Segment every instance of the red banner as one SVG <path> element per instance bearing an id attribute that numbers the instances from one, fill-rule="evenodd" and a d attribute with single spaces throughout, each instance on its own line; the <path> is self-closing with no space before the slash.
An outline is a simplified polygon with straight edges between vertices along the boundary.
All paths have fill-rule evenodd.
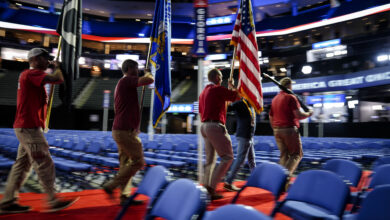
<path id="1" fill-rule="evenodd" d="M 208 0 L 194 0 L 194 6 L 195 8 L 200 7 L 208 7 Z"/>

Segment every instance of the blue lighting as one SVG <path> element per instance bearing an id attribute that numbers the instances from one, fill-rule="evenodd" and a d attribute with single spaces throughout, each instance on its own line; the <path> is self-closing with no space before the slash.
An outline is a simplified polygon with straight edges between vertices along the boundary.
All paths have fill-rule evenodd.
<path id="1" fill-rule="evenodd" d="M 335 94 L 331 95 L 324 95 L 310 96 L 306 97 L 306 100 L 307 104 L 325 103 L 336 103 L 345 102 L 345 94 Z"/>
<path id="2" fill-rule="evenodd" d="M 225 54 L 211 54 L 207 56 L 206 55 L 205 60 L 223 60 L 227 59 L 227 55 Z"/>
<path id="3" fill-rule="evenodd" d="M 341 40 L 339 39 L 332 39 L 334 40 L 325 41 L 312 44 L 312 49 L 316 49 L 328 47 L 339 45 L 341 44 Z"/>
<path id="4" fill-rule="evenodd" d="M 217 25 L 230 24 L 234 21 L 236 15 L 228 15 L 226 16 L 210 18 L 207 18 L 206 23 L 209 26 Z"/>
<path id="5" fill-rule="evenodd" d="M 171 104 L 167 112 L 170 113 L 193 113 L 193 105 L 191 104 Z"/>

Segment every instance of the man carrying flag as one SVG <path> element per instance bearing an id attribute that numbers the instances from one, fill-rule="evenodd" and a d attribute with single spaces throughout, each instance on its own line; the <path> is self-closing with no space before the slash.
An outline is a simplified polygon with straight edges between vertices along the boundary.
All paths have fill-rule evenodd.
<path id="1" fill-rule="evenodd" d="M 41 185 L 47 196 L 48 208 L 47 212 L 54 212 L 65 208 L 73 204 L 79 198 L 73 199 L 59 199 L 56 194 L 55 189 L 55 167 L 49 151 L 49 145 L 45 138 L 43 131 L 45 124 L 47 101 L 47 94 L 44 86 L 48 83 L 53 84 L 62 83 L 64 79 L 61 71 L 58 67 L 53 74 L 48 74 L 44 72 L 47 68 L 50 60 L 54 58 L 50 56 L 48 51 L 42 48 L 34 48 L 29 51 L 27 55 L 30 67 L 29 69 L 23 71 L 20 75 L 18 83 L 17 100 L 17 108 L 14 125 L 13 125 L 16 136 L 20 142 L 18 149 L 17 157 L 8 176 L 5 192 L 0 204 L 0 214 L 7 214 L 28 212 L 32 209 L 28 206 L 23 206 L 17 203 L 19 191 L 32 168 L 38 175 Z"/>
<path id="2" fill-rule="evenodd" d="M 240 189 L 233 185 L 233 181 L 238 171 L 247 158 L 251 171 L 256 166 L 255 161 L 255 154 L 253 144 L 253 138 L 256 126 L 256 115 L 255 111 L 259 114 L 263 108 L 263 97 L 261 87 L 260 67 L 258 61 L 258 49 L 255 30 L 252 13 L 251 0 L 242 0 L 233 31 L 231 44 L 235 45 L 234 56 L 236 51 L 240 63 L 239 70 L 239 74 L 238 91 L 243 98 L 242 100 L 234 103 L 231 107 L 236 111 L 237 117 L 237 128 L 236 135 L 238 142 L 237 155 L 229 173 L 226 178 L 224 189 L 231 191 L 237 191 Z M 230 75 L 232 79 L 233 70 Z M 233 66 L 235 57 L 233 57 Z"/>
<path id="3" fill-rule="evenodd" d="M 201 117 L 201 133 L 204 140 L 206 160 L 204 167 L 204 172 L 203 185 L 207 190 L 210 196 L 211 200 L 216 200 L 224 197 L 216 192 L 216 186 L 225 175 L 229 168 L 233 160 L 233 152 L 231 138 L 225 126 L 226 120 L 226 106 L 227 102 L 231 102 L 238 99 L 239 95 L 234 87 L 234 83 L 232 79 L 228 81 L 228 88 L 221 86 L 223 76 L 219 69 L 211 69 L 208 73 L 208 80 L 211 83 L 204 88 L 199 97 L 199 113 Z M 216 157 L 216 153 L 220 158 L 220 163 L 216 167 Z"/>
<path id="4" fill-rule="evenodd" d="M 81 54 L 82 44 L 82 13 L 81 0 L 64 0 L 62 10 L 56 30 L 60 37 L 59 50 L 61 50 L 61 57 L 62 63 L 61 68 L 64 74 L 65 81 L 64 85 L 60 87 L 60 95 L 62 102 L 66 107 L 70 108 L 72 103 L 72 94 L 73 80 L 79 79 L 79 65 L 78 61 Z"/>
<path id="5" fill-rule="evenodd" d="M 171 69 L 170 71 L 171 63 L 171 0 L 157 0 L 156 3 L 154 19 L 151 35 L 150 61 L 152 65 L 151 69 L 155 76 L 155 94 L 153 108 L 153 127 L 156 127 L 161 118 L 168 109 L 170 105 L 171 87 Z"/>

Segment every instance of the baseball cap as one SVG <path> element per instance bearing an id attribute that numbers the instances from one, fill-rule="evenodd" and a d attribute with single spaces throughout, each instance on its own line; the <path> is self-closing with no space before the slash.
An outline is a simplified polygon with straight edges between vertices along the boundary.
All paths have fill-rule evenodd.
<path id="1" fill-rule="evenodd" d="M 286 77 L 285 77 L 281 79 L 280 82 L 281 85 L 286 87 L 287 85 L 295 83 L 296 82 L 290 79 L 292 78 Z"/>
<path id="2" fill-rule="evenodd" d="M 45 56 L 49 59 L 47 60 L 53 60 L 54 58 L 54 57 L 50 55 L 48 51 L 42 48 L 34 48 L 29 51 L 27 56 L 28 58 L 29 59 L 33 57 L 39 56 L 40 55 Z"/>

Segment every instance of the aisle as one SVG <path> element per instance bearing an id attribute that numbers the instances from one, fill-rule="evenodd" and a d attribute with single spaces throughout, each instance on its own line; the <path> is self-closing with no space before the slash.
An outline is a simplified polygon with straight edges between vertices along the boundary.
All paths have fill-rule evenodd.
<path id="1" fill-rule="evenodd" d="M 30 193 L 22 193 L 20 196 L 20 204 L 32 206 L 33 210 L 28 213 L 4 215 L 0 215 L 0 219 L 15 220 L 23 220 L 27 219 L 32 220 L 66 220 L 89 220 L 114 219 L 121 207 L 107 199 L 105 193 L 99 189 L 95 190 L 87 190 L 79 192 L 61 193 L 59 195 L 65 198 L 80 196 L 80 199 L 72 206 L 64 210 L 54 213 L 42 213 L 41 211 L 45 209 L 44 204 L 44 194 Z M 270 213 L 274 205 L 271 193 L 264 190 L 253 188 L 247 188 L 242 194 L 237 203 L 253 206 L 258 210 L 266 214 Z M 223 194 L 224 198 L 220 200 L 214 201 L 208 205 L 207 210 L 213 210 L 219 207 L 230 203 L 235 194 L 234 192 L 227 192 L 222 189 L 222 183 L 218 186 L 217 191 Z M 147 205 L 146 204 L 139 206 L 133 206 L 128 210 L 124 219 L 129 219 L 140 220 L 144 217 Z M 276 219 L 285 220 L 290 218 L 281 215 L 277 215 Z M 147 200 L 147 197 L 142 195 L 137 198 Z M 236 184 L 241 187 L 244 183 L 243 181 Z"/>

